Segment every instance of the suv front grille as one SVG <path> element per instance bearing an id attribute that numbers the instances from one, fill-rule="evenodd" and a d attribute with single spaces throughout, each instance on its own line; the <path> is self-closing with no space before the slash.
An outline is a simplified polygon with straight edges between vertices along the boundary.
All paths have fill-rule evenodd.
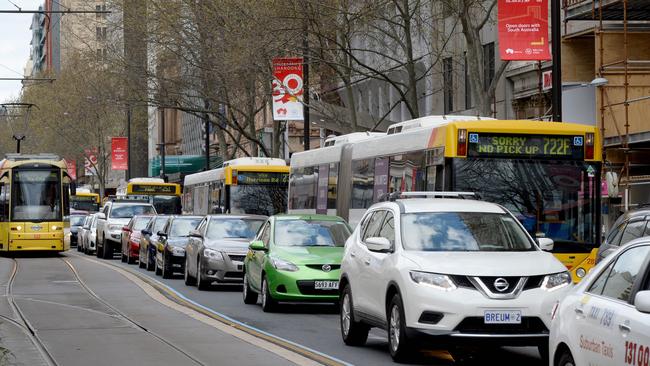
<path id="1" fill-rule="evenodd" d="M 528 276 L 522 290 L 524 291 L 540 287 L 545 277 L 545 275 Z M 451 275 L 450 277 L 455 284 L 459 287 L 471 289 L 477 289 L 467 276 L 459 275 Z M 499 293 L 494 288 L 494 280 L 500 277 L 490 276 L 492 277 L 479 277 L 489 290 L 495 293 Z M 502 277 L 507 280 L 509 284 L 509 289 L 506 293 L 510 292 L 515 288 L 520 277 Z"/>
<path id="2" fill-rule="evenodd" d="M 245 255 L 230 255 L 229 253 L 228 257 L 229 257 L 231 261 L 236 261 L 243 262 L 245 257 Z"/>
<path id="3" fill-rule="evenodd" d="M 306 267 L 317 270 L 323 270 L 322 268 L 324 264 L 307 264 Z M 340 264 L 330 264 L 330 271 L 337 270 L 341 268 Z"/>
<path id="4" fill-rule="evenodd" d="M 461 333 L 482 334 L 548 334 L 548 329 L 539 317 L 522 317 L 522 321 L 521 324 L 484 324 L 484 317 L 468 317 L 462 320 L 454 330 Z"/>

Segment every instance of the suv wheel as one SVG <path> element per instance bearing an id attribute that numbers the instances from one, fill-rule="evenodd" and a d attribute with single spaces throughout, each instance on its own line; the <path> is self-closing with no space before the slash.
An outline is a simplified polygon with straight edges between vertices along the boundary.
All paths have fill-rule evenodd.
<path id="1" fill-rule="evenodd" d="M 361 346 L 366 343 L 370 327 L 367 325 L 354 320 L 354 312 L 350 286 L 346 285 L 343 291 L 341 300 L 340 301 L 340 325 L 341 333 L 344 343 L 350 346 Z"/>
<path id="2" fill-rule="evenodd" d="M 97 258 L 102 258 L 103 256 L 103 247 L 99 245 L 100 241 L 98 239 L 96 246 L 95 254 Z"/>
<path id="3" fill-rule="evenodd" d="M 162 271 L 160 267 L 158 265 L 157 255 L 155 255 L 153 260 L 154 262 L 154 269 L 155 275 L 160 276 L 162 275 Z"/>
<path id="4" fill-rule="evenodd" d="M 399 362 L 407 361 L 413 356 L 412 347 L 406 334 L 406 326 L 402 300 L 400 295 L 396 293 L 393 297 L 388 308 L 387 321 L 388 319 L 388 329 L 387 329 L 390 354 L 394 361 Z"/>
<path id="5" fill-rule="evenodd" d="M 243 297 L 243 302 L 246 304 L 256 304 L 258 299 L 258 294 L 252 290 L 249 283 L 248 276 L 246 272 L 244 272 L 243 283 L 243 289 L 242 293 Z"/>
<path id="6" fill-rule="evenodd" d="M 198 290 L 204 291 L 209 289 L 210 283 L 209 281 L 204 280 L 202 274 L 203 271 L 202 268 L 200 259 L 197 263 L 197 270 L 196 281 Z"/>
<path id="7" fill-rule="evenodd" d="M 113 257 L 113 248 L 111 247 L 106 239 L 104 239 L 103 243 L 102 254 L 102 258 L 105 259 L 112 259 Z"/>
<path id="8" fill-rule="evenodd" d="M 145 250 L 145 262 L 146 270 L 149 271 L 154 271 L 155 267 L 155 260 L 154 258 L 153 264 L 150 258 L 150 251 L 148 247 Z"/>
<path id="9" fill-rule="evenodd" d="M 184 281 L 185 285 L 190 286 L 194 285 L 196 281 L 196 279 L 190 275 L 189 270 L 189 258 L 186 257 L 185 263 L 184 274 Z"/>
<path id="10" fill-rule="evenodd" d="M 271 312 L 275 311 L 277 307 L 277 303 L 275 299 L 271 295 L 267 279 L 265 275 L 263 275 L 262 282 L 262 310 L 265 312 Z"/>
<path id="11" fill-rule="evenodd" d="M 164 279 L 168 279 L 172 278 L 173 274 L 172 267 L 170 262 L 164 252 L 163 251 L 162 258 L 162 276 Z"/>

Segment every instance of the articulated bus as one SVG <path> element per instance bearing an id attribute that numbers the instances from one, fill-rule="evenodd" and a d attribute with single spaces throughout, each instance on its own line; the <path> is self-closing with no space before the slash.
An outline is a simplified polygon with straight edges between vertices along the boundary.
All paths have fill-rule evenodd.
<path id="1" fill-rule="evenodd" d="M 340 215 L 356 225 L 366 209 L 383 195 L 395 191 L 465 191 L 477 193 L 482 199 L 500 204 L 510 210 L 534 237 L 548 237 L 555 241 L 554 253 L 571 271 L 574 281 L 579 281 L 593 265 L 600 241 L 600 183 L 602 155 L 600 137 L 595 127 L 581 124 L 452 116 L 431 116 L 391 125 L 386 134 L 340 144 L 334 143 L 319 149 L 293 154 L 291 161 L 289 213 L 326 213 Z"/>
<path id="2" fill-rule="evenodd" d="M 174 183 L 166 183 L 162 178 L 133 178 L 126 182 L 120 185 L 116 191 L 116 196 L 145 196 L 149 198 L 149 202 L 155 207 L 158 214 L 179 214 L 182 212 L 181 201 L 181 188 L 180 184 Z"/>
<path id="3" fill-rule="evenodd" d="M 100 198 L 99 194 L 91 192 L 88 190 L 77 189 L 76 194 L 71 196 L 70 199 L 71 208 L 73 209 L 91 212 L 98 212 L 100 205 Z"/>
<path id="4" fill-rule="evenodd" d="M 69 243 L 64 241 L 64 218 L 68 216 L 70 207 L 69 200 L 70 190 L 74 191 L 71 180 L 66 170 L 66 162 L 55 155 L 49 154 L 28 155 L 24 154 L 8 154 L 4 160 L 0 161 L 0 252 L 39 251 L 61 252 L 69 249 Z"/>
<path id="5" fill-rule="evenodd" d="M 279 213 L 286 212 L 289 168 L 284 160 L 272 158 L 240 158 L 224 162 L 223 167 L 186 176 L 184 181 L 183 208 L 184 213 L 198 215 L 218 213 L 247 214 L 273 215 Z"/>

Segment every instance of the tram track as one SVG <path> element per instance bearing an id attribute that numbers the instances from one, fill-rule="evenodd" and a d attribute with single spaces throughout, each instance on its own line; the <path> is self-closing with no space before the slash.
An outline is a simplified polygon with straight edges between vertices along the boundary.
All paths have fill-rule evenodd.
<path id="1" fill-rule="evenodd" d="M 46 346 L 44 341 L 39 337 L 37 329 L 31 324 L 28 318 L 16 301 L 13 291 L 13 286 L 18 275 L 19 271 L 19 259 L 12 258 L 14 265 L 4 293 L 13 312 L 16 316 L 16 319 L 2 315 L 0 317 L 8 321 L 18 327 L 25 333 L 42 357 L 44 362 L 49 366 L 59 366 L 59 364 Z M 119 318 L 136 329 L 146 333 L 181 355 L 194 365 L 203 366 L 208 366 L 189 353 L 158 334 L 152 331 L 139 322 L 118 309 L 95 293 L 85 282 L 81 277 L 75 267 L 65 258 L 57 258 L 62 261 L 73 275 L 76 282 L 87 296 L 106 307 L 111 312 L 103 313 Z M 80 307 L 74 307 L 78 310 L 96 311 Z M 53 303 L 64 306 L 68 306 L 67 304 L 63 304 Z M 27 299 L 30 301 L 34 299 Z"/>

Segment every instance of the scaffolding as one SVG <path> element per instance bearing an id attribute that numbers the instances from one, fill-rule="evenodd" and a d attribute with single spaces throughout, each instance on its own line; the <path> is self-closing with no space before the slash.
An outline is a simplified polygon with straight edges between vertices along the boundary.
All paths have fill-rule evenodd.
<path id="1" fill-rule="evenodd" d="M 635 174 L 631 174 L 631 167 L 647 164 L 650 151 L 650 125 L 642 110 L 650 111 L 650 50 L 650 0 L 563 0 L 565 36 L 568 32 L 569 21 L 590 21 L 596 25 L 593 34 L 596 39 L 595 70 L 596 77 L 604 81 L 598 92 L 600 127 L 606 161 L 606 169 L 618 172 L 619 184 L 624 189 L 623 208 L 626 212 L 630 206 L 630 189 L 635 181 L 646 181 L 649 166 L 641 169 Z M 592 31 L 586 28 L 582 33 Z"/>

